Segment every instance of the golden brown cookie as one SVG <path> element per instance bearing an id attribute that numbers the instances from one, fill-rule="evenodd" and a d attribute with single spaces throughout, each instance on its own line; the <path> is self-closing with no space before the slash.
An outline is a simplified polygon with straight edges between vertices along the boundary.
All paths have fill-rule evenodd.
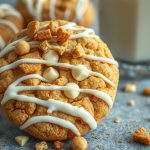
<path id="1" fill-rule="evenodd" d="M 18 35 L 18 39 L 7 45 L 0 53 L 0 86 L 1 102 L 3 109 L 10 120 L 22 129 L 39 139 L 44 140 L 64 140 L 71 137 L 83 135 L 89 131 L 97 128 L 97 124 L 105 117 L 111 108 L 115 99 L 119 76 L 118 66 L 106 44 L 101 41 L 99 37 L 95 35 L 94 30 L 80 26 L 77 26 L 75 23 L 58 20 L 58 21 L 37 22 L 37 21 L 29 23 L 27 29 Z"/>
<path id="2" fill-rule="evenodd" d="M 62 19 L 65 20 L 76 22 L 81 25 L 86 26 L 90 26 L 93 22 L 95 18 L 95 14 L 93 5 L 91 1 L 92 0 L 18 0 L 18 4 L 17 5 L 18 9 L 22 14 L 24 18 L 25 22 L 25 25 L 27 25 L 30 21 L 35 20 L 43 21 L 50 20 Z"/>
<path id="3" fill-rule="evenodd" d="M 10 41 L 15 35 L 17 33 L 22 29 L 23 22 L 21 14 L 14 8 L 11 6 L 7 4 L 1 4 L 0 7 L 0 49 L 4 47 L 4 46 L 10 42 Z"/>

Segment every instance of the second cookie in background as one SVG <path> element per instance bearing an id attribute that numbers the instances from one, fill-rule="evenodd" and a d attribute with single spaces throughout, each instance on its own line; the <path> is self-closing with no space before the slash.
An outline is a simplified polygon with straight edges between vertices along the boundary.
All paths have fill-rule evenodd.
<path id="1" fill-rule="evenodd" d="M 43 21 L 48 20 L 54 20 L 61 19 L 71 21 L 73 21 L 81 25 L 89 27 L 93 22 L 95 18 L 95 14 L 93 5 L 91 1 L 89 0 L 58 0 L 18 0 L 17 8 L 22 14 L 24 18 L 25 22 L 25 27 L 30 21 L 35 20 Z"/>

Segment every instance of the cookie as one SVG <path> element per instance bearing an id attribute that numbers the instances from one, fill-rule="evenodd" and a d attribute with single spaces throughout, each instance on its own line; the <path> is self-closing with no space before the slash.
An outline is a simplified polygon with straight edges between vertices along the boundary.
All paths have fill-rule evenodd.
<path id="1" fill-rule="evenodd" d="M 43 21 L 48 20 L 52 20 L 61 19 L 76 22 L 81 25 L 88 26 L 89 26 L 93 23 L 95 14 L 92 2 L 89 0 L 58 0 L 18 0 L 17 8 L 22 14 L 24 18 L 26 26 L 30 21 L 35 20 Z"/>
<path id="2" fill-rule="evenodd" d="M 13 38 L 15 34 L 19 32 L 22 28 L 22 20 L 23 22 L 21 15 L 16 9 L 11 6 L 7 4 L 1 4 L 0 7 L 0 49 L 2 49 L 5 45 L 9 43 L 12 38 Z"/>
<path id="3" fill-rule="evenodd" d="M 60 20 L 52 21 L 42 22 L 34 21 L 28 24 L 28 27 L 19 35 L 17 40 L 7 45 L 0 53 L 0 88 L 2 108 L 10 120 L 18 126 L 33 136 L 42 140 L 63 140 L 77 136 L 83 135 L 92 130 L 96 129 L 98 124 L 107 114 L 112 107 L 115 97 L 118 84 L 119 76 L 118 66 L 106 44 L 95 34 L 93 29 L 78 26 L 74 23 Z M 8 61 L 8 57 L 10 53 L 14 53 L 17 57 L 10 56 L 12 61 Z"/>

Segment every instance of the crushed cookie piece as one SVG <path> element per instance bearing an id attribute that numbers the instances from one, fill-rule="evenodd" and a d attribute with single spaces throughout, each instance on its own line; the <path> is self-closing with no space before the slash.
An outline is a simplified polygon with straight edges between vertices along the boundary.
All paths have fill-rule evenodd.
<path id="1" fill-rule="evenodd" d="M 50 29 L 48 29 L 46 30 L 38 31 L 34 37 L 34 40 L 38 41 L 42 41 L 50 39 L 52 37 Z"/>
<path id="2" fill-rule="evenodd" d="M 27 33 L 29 38 L 32 39 L 37 32 L 39 31 L 40 23 L 39 21 L 33 21 L 29 23 L 27 27 Z"/>
<path id="3" fill-rule="evenodd" d="M 65 29 L 61 28 L 60 27 L 57 31 L 57 41 L 61 43 L 64 43 L 69 39 L 70 35 Z"/>
<path id="4" fill-rule="evenodd" d="M 137 142 L 147 145 L 150 145 L 150 135 L 144 127 L 140 127 L 142 128 L 138 128 L 134 133 L 133 135 L 133 139 L 136 143 Z"/>
<path id="5" fill-rule="evenodd" d="M 16 136 L 15 139 L 18 144 L 23 147 L 27 142 L 29 139 L 29 137 L 25 136 Z"/>
<path id="6" fill-rule="evenodd" d="M 36 149 L 37 150 L 48 150 L 48 146 L 46 142 L 45 141 L 41 141 L 43 142 L 36 143 L 35 147 Z"/>
<path id="7" fill-rule="evenodd" d="M 57 34 L 58 27 L 56 25 L 53 21 L 50 21 L 49 26 L 48 24 L 47 29 L 50 29 L 53 36 L 56 36 Z"/>
<path id="8" fill-rule="evenodd" d="M 15 46 L 15 50 L 16 54 L 20 55 L 24 55 L 30 52 L 30 46 L 28 42 L 24 41 L 19 41 Z"/>
<path id="9" fill-rule="evenodd" d="M 127 83 L 125 86 L 125 92 L 129 92 L 132 93 L 136 92 L 136 85 L 132 83 Z"/>
<path id="10" fill-rule="evenodd" d="M 53 147 L 56 149 L 61 149 L 64 145 L 65 144 L 60 141 L 56 141 L 53 143 Z"/>
<path id="11" fill-rule="evenodd" d="M 17 54 L 13 51 L 7 54 L 9 55 L 6 55 L 6 61 L 9 63 L 11 63 L 17 59 Z"/>
<path id="12" fill-rule="evenodd" d="M 49 44 L 47 40 L 46 40 L 42 42 L 39 46 L 39 47 L 45 54 L 49 49 Z"/>
<path id="13" fill-rule="evenodd" d="M 128 101 L 128 105 L 133 106 L 135 105 L 135 100 L 132 99 Z"/>
<path id="14" fill-rule="evenodd" d="M 86 139 L 82 137 L 74 137 L 72 140 L 71 145 L 72 149 L 75 150 L 86 150 L 88 145 Z"/>
<path id="15" fill-rule="evenodd" d="M 85 55 L 85 52 L 82 46 L 80 45 L 82 44 L 77 44 L 77 46 L 76 46 L 74 50 L 73 48 L 72 54 L 73 58 L 77 58 L 81 57 Z"/>
<path id="16" fill-rule="evenodd" d="M 116 117 L 114 121 L 116 123 L 120 123 L 121 122 L 121 118 L 120 117 Z"/>
<path id="17" fill-rule="evenodd" d="M 146 88 L 143 90 L 143 94 L 146 96 L 150 96 L 150 88 Z"/>

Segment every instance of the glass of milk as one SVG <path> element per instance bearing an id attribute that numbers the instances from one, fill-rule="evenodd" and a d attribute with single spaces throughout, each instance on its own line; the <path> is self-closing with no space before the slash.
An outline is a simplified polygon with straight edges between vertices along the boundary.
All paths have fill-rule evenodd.
<path id="1" fill-rule="evenodd" d="M 127 73 L 131 76 L 144 75 L 150 75 L 150 0 L 98 0 L 98 3 L 100 12 L 100 35 L 103 40 L 107 43 L 113 54 L 119 61 L 120 63 L 120 67 Z"/>

